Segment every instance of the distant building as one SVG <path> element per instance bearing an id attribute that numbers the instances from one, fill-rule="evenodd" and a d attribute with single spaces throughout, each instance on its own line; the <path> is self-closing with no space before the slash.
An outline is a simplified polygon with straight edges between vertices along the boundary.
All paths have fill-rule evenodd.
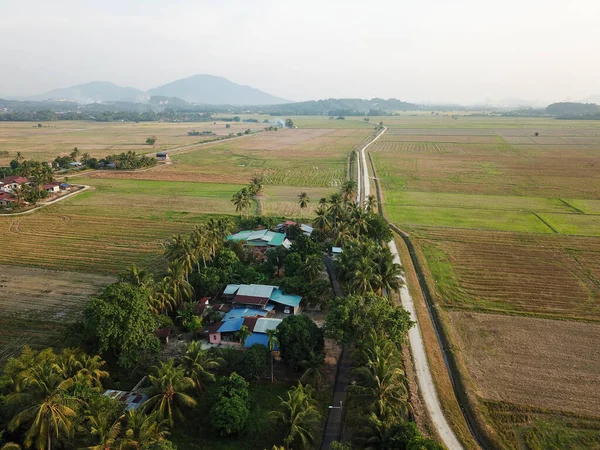
<path id="1" fill-rule="evenodd" d="M 16 203 L 16 199 L 9 194 L 5 192 L 0 192 L 0 206 L 5 207 L 14 206 Z"/>
<path id="2" fill-rule="evenodd" d="M 282 246 L 288 250 L 291 246 L 291 242 L 289 241 L 284 233 L 279 233 L 268 230 L 245 230 L 229 236 L 228 235 L 227 240 L 231 240 L 235 242 L 241 241 L 245 241 L 247 246 L 258 247 L 263 247 L 265 248 Z"/>
<path id="3" fill-rule="evenodd" d="M 164 151 L 162 152 L 160 152 L 156 153 L 156 159 L 159 161 L 170 161 L 170 157 L 168 152 Z"/>
<path id="4" fill-rule="evenodd" d="M 15 176 L 4 177 L 0 182 L 0 191 L 7 193 L 13 193 L 20 186 L 24 184 L 31 186 L 31 183 L 29 179 L 25 177 Z"/>
<path id="5" fill-rule="evenodd" d="M 50 194 L 53 194 L 59 192 L 61 188 L 60 187 L 60 183 L 50 183 L 42 186 L 44 190 Z"/>

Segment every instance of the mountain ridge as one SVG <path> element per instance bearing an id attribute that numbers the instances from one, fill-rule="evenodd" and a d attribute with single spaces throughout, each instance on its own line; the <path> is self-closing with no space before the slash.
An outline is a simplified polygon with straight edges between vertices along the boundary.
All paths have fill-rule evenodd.
<path id="1" fill-rule="evenodd" d="M 29 96 L 24 100 L 35 101 L 57 100 L 72 101 L 82 104 L 122 101 L 126 102 L 147 103 L 152 96 L 177 98 L 189 103 L 198 104 L 227 104 L 240 106 L 245 105 L 269 105 L 286 103 L 290 101 L 272 95 L 250 86 L 237 84 L 223 77 L 201 74 L 197 74 L 189 77 L 176 80 L 145 91 L 131 87 L 124 87 L 108 81 L 94 81 L 63 88 L 54 89 L 45 93 Z"/>

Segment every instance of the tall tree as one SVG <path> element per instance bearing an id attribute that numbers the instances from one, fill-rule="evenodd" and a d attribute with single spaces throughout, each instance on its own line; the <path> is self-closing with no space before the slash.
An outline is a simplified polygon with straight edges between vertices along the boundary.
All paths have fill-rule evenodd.
<path id="1" fill-rule="evenodd" d="M 202 392 L 207 383 L 215 382 L 215 376 L 210 371 L 218 369 L 222 361 L 220 358 L 214 358 L 209 355 L 208 351 L 202 349 L 202 345 L 200 341 L 193 341 L 188 346 L 184 357 L 184 361 L 187 376 L 194 382 L 197 392 Z"/>
<path id="2" fill-rule="evenodd" d="M 301 192 L 298 196 L 298 203 L 299 205 L 302 210 L 306 208 L 308 205 L 310 201 L 308 194 L 305 192 Z"/>
<path id="3" fill-rule="evenodd" d="M 272 411 L 272 417 L 284 426 L 286 431 L 286 436 L 284 440 L 285 449 L 301 449 L 308 448 L 314 445 L 315 434 L 320 415 L 316 402 L 313 397 L 313 390 L 308 386 L 303 386 L 300 382 L 298 385 L 290 389 L 285 398 L 280 397 L 280 403 L 278 411 Z"/>
<path id="4" fill-rule="evenodd" d="M 125 416 L 126 425 L 125 438 L 125 448 L 132 448 L 136 450 L 140 450 L 145 449 L 152 444 L 163 440 L 170 434 L 167 430 L 168 426 L 168 421 L 159 419 L 156 413 L 150 414 L 146 414 L 144 410 L 140 409 L 133 409 L 128 411 Z"/>
<path id="5" fill-rule="evenodd" d="M 246 325 L 242 325 L 240 329 L 236 334 L 241 343 L 242 347 L 244 347 L 247 339 L 252 335 L 252 332 L 248 329 Z"/>
<path id="6" fill-rule="evenodd" d="M 29 424 L 24 441 L 26 447 L 34 446 L 39 450 L 51 450 L 53 440 L 61 437 L 72 437 L 74 433 L 73 419 L 76 415 L 76 410 L 80 401 L 68 394 L 73 384 L 73 379 L 64 379 L 58 372 L 56 366 L 51 364 L 45 364 L 41 366 L 32 368 L 23 379 L 27 387 L 25 391 L 11 394 L 6 398 L 7 404 L 26 404 L 25 408 L 15 415 L 9 423 L 8 428 L 13 431 L 25 424 Z"/>
<path id="7" fill-rule="evenodd" d="M 277 329 L 270 329 L 266 332 L 268 340 L 268 348 L 270 353 L 271 365 L 271 378 L 272 384 L 274 381 L 274 357 L 273 353 L 279 345 L 279 341 L 277 335 Z"/>
<path id="8" fill-rule="evenodd" d="M 86 439 L 90 445 L 87 449 L 91 450 L 109 450 L 116 445 L 121 433 L 123 415 L 114 420 L 111 413 L 109 412 L 101 410 L 95 412 L 87 417 Z"/>
<path id="9" fill-rule="evenodd" d="M 144 408 L 151 413 L 156 412 L 158 420 L 167 420 L 170 426 L 173 427 L 176 420 L 181 422 L 185 419 L 181 408 L 188 407 L 192 407 L 196 405 L 196 401 L 185 392 L 195 387 L 194 381 L 185 375 L 185 371 L 183 367 L 176 364 L 174 359 L 170 359 L 169 361 L 160 363 L 160 366 L 155 367 L 155 374 L 147 376 L 152 386 L 146 390 L 150 397 L 144 404 Z"/>

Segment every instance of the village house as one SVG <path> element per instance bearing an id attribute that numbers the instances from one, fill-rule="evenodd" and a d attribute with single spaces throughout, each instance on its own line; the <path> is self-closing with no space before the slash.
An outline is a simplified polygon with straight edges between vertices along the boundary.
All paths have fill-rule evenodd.
<path id="1" fill-rule="evenodd" d="M 0 206 L 5 207 L 10 207 L 15 205 L 16 203 L 16 199 L 11 195 L 5 192 L 0 192 Z"/>
<path id="2" fill-rule="evenodd" d="M 275 225 L 275 232 L 285 233 L 287 235 L 288 228 L 294 226 L 298 225 L 298 223 L 290 220 L 287 220 L 282 223 Z M 301 231 L 305 236 L 310 237 L 314 229 L 312 226 L 305 224 L 300 224 L 299 226 Z"/>
<path id="3" fill-rule="evenodd" d="M 60 183 L 54 182 L 52 183 L 46 184 L 42 186 L 45 191 L 50 194 L 54 194 L 60 191 Z"/>
<path id="4" fill-rule="evenodd" d="M 243 325 L 252 333 L 246 340 L 245 347 L 249 347 L 255 344 L 268 345 L 268 339 L 267 330 L 276 329 L 282 321 L 281 319 L 266 318 L 255 316 L 247 317 L 221 321 L 211 326 L 208 331 L 209 337 L 209 342 L 214 345 L 225 344 L 235 346 L 242 346 L 238 334 Z"/>
<path id="5" fill-rule="evenodd" d="M 31 187 L 31 183 L 29 179 L 25 177 L 15 176 L 10 176 L 0 180 L 0 190 L 6 193 L 13 193 L 20 185 L 25 184 Z"/>
<path id="6" fill-rule="evenodd" d="M 263 285 L 246 285 L 230 284 L 224 290 L 223 297 L 230 298 L 234 307 L 241 307 L 270 312 L 295 315 L 300 314 L 301 310 L 300 304 L 302 297 L 295 295 L 284 294 L 282 290 L 277 286 Z"/>
<path id="7" fill-rule="evenodd" d="M 282 246 L 288 250 L 291 246 L 291 242 L 289 241 L 284 233 L 279 233 L 268 230 L 245 230 L 229 236 L 225 239 L 236 242 L 245 241 L 246 245 L 253 247 L 264 248 L 277 247 Z"/>

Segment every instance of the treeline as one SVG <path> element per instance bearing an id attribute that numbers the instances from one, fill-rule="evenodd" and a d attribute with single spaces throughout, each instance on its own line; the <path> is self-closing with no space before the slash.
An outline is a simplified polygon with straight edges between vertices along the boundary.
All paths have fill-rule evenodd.
<path id="1" fill-rule="evenodd" d="M 575 117 L 579 118 L 582 117 L 600 118 L 600 107 L 593 103 L 558 102 L 560 103 L 553 103 L 546 108 L 546 113 L 562 118 Z"/>
<path id="2" fill-rule="evenodd" d="M 346 116 L 383 115 L 387 115 L 394 111 L 413 111 L 426 109 L 423 106 L 394 99 L 387 100 L 376 98 L 370 100 L 345 98 L 339 99 L 331 99 L 303 102 L 263 107 L 262 109 L 272 115 L 313 115 Z"/>

